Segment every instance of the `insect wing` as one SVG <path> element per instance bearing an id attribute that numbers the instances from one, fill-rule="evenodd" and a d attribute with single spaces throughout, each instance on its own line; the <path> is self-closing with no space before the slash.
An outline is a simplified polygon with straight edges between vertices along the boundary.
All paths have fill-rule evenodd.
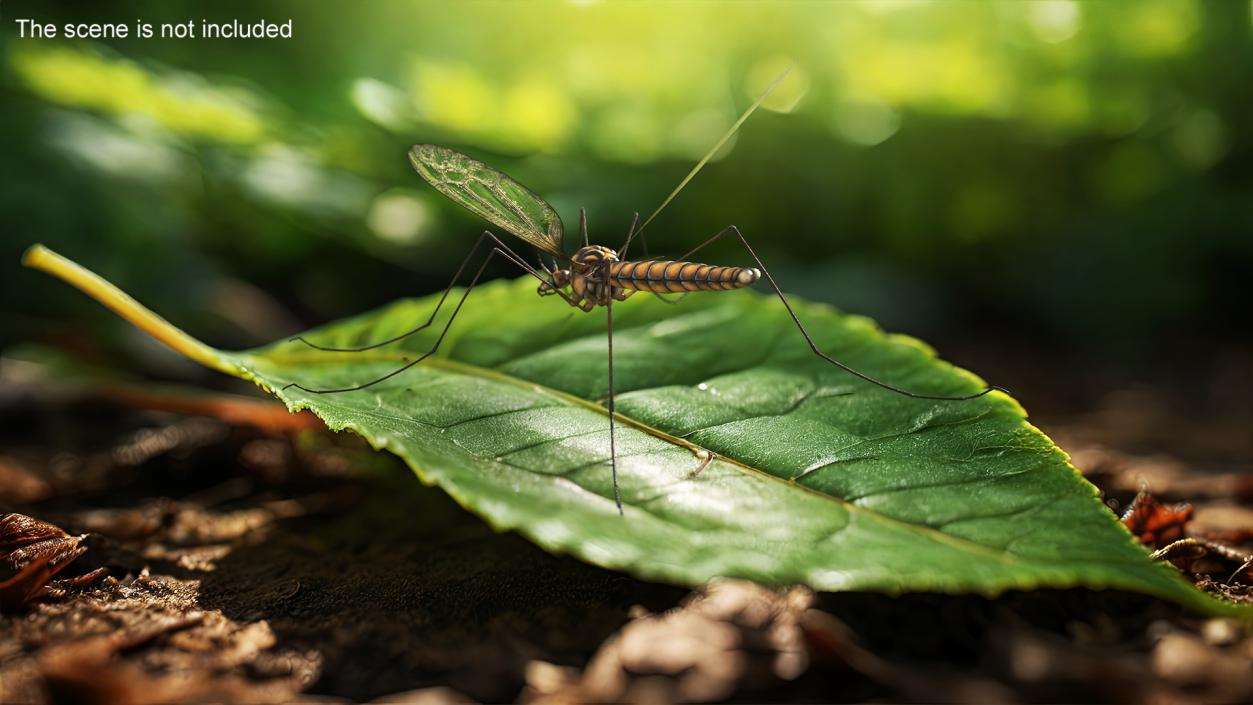
<path id="1" fill-rule="evenodd" d="M 410 161 L 421 176 L 443 194 L 502 229 L 553 255 L 564 258 L 563 243 L 563 224 L 554 209 L 537 195 L 503 173 L 452 149 L 430 144 L 414 145 L 409 152 Z"/>

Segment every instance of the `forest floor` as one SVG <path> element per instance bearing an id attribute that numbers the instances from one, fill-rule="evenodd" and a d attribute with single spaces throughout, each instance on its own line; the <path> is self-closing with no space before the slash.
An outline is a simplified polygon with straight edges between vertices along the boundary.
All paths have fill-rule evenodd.
<path id="1" fill-rule="evenodd" d="M 16 511 L 82 534 L 87 551 L 58 575 L 64 579 L 107 567 L 108 577 L 0 612 L 0 703 L 343 702 L 515 702 L 989 702 L 1253 703 L 1253 636 L 1233 622 L 1196 617 L 1169 603 L 1127 593 L 1074 590 L 1015 592 L 992 598 L 935 595 L 815 594 L 802 588 L 777 591 L 725 580 L 695 591 L 645 582 L 541 551 L 515 534 L 497 534 L 438 490 L 421 486 L 398 461 L 265 399 L 130 387 L 67 388 L 17 381 L 0 389 L 0 514 Z M 1162 524 L 1137 532 L 1159 545 L 1189 534 L 1253 554 L 1253 413 L 1246 370 L 1238 360 L 1215 367 L 1202 394 L 1165 385 L 1112 388 L 1069 373 L 1065 391 L 1047 383 L 1049 371 L 1026 364 L 1002 370 L 1043 430 L 1062 446 L 1120 516 L 1141 489 L 1163 502 Z M 1171 558 L 1205 589 L 1253 602 L 1253 591 L 1235 559 L 1197 549 Z"/>

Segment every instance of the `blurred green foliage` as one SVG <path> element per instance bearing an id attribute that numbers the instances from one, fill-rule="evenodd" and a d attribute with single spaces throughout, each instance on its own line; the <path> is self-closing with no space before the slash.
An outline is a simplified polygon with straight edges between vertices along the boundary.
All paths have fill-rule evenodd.
<path id="1" fill-rule="evenodd" d="M 761 89 L 790 61 L 797 66 L 763 109 L 649 229 L 652 250 L 678 254 L 730 223 L 741 226 L 785 288 L 924 336 L 1014 337 L 1053 347 L 1152 351 L 1163 340 L 1201 345 L 1250 335 L 1241 292 L 1253 274 L 1253 89 L 1253 26 L 1249 1 L 764 3 L 550 2 L 193 3 L 97 2 L 88 13 L 72 4 L 6 4 L 2 66 L 4 166 L 0 179 L 5 340 L 62 335 L 86 303 L 16 266 L 21 248 L 41 240 L 100 271 L 180 323 L 225 346 L 261 343 L 313 323 L 443 287 L 483 225 L 424 185 L 404 159 L 409 143 L 435 142 L 463 149 L 515 176 L 554 204 L 572 231 L 579 206 L 587 206 L 594 240 L 617 245 L 633 211 L 650 212 Z M 17 17 L 65 21 L 294 20 L 294 39 L 256 41 L 130 39 L 98 43 L 17 39 Z M 745 258 L 727 242 L 706 258 L 736 264 Z"/>

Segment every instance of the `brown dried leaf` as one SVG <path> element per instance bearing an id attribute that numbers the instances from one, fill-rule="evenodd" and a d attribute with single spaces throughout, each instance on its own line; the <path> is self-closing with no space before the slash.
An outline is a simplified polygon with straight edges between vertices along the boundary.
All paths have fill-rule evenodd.
<path id="1" fill-rule="evenodd" d="M 0 612 L 18 609 L 45 592 L 48 581 L 87 550 L 79 545 L 84 536 L 71 536 L 55 525 L 21 514 L 12 513 L 0 516 Z"/>
<path id="2" fill-rule="evenodd" d="M 290 413 L 282 403 L 230 394 L 193 393 L 172 389 L 165 389 L 156 392 L 133 386 L 112 385 L 94 390 L 103 399 L 130 407 L 203 417 L 211 417 L 232 425 L 246 425 L 273 432 L 283 432 L 325 428 L 324 424 L 310 412 Z"/>
<path id="3" fill-rule="evenodd" d="M 1183 537 L 1185 528 L 1193 513 L 1191 504 L 1184 503 L 1168 506 L 1162 504 L 1146 490 L 1141 490 L 1121 518 L 1122 523 L 1143 543 L 1156 547 L 1164 546 Z"/>

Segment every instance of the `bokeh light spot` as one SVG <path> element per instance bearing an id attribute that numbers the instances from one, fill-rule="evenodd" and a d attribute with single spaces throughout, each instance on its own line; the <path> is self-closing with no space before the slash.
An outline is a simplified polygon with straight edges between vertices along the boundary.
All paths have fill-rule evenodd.
<path id="1" fill-rule="evenodd" d="M 864 101 L 860 102 L 841 102 L 835 110 L 834 130 L 847 141 L 864 146 L 871 146 L 879 144 L 887 140 L 899 130 L 902 119 L 900 113 L 885 103 L 876 101 Z"/>
<path id="2" fill-rule="evenodd" d="M 1039 0 L 1028 4 L 1028 17 L 1031 27 L 1038 37 L 1047 42 L 1056 43 L 1069 39 L 1079 32 L 1081 21 L 1081 12 L 1079 3 L 1074 0 Z"/>
<path id="3" fill-rule="evenodd" d="M 350 92 L 350 100 L 356 109 L 368 120 L 391 130 L 401 130 L 407 126 L 409 109 L 403 92 L 392 86 L 372 78 L 360 78 L 353 82 Z"/>
<path id="4" fill-rule="evenodd" d="M 366 220 L 368 226 L 373 233 L 381 239 L 400 245 L 408 245 L 416 243 L 424 239 L 433 220 L 431 210 L 415 192 L 407 189 L 393 189 L 378 195 L 370 206 Z"/>
<path id="5" fill-rule="evenodd" d="M 1123 48 L 1128 54 L 1149 57 L 1169 56 L 1176 54 L 1186 47 L 1200 26 L 1199 9 L 1193 0 L 1140 0 L 1120 8 L 1119 21 L 1113 25 Z"/>

